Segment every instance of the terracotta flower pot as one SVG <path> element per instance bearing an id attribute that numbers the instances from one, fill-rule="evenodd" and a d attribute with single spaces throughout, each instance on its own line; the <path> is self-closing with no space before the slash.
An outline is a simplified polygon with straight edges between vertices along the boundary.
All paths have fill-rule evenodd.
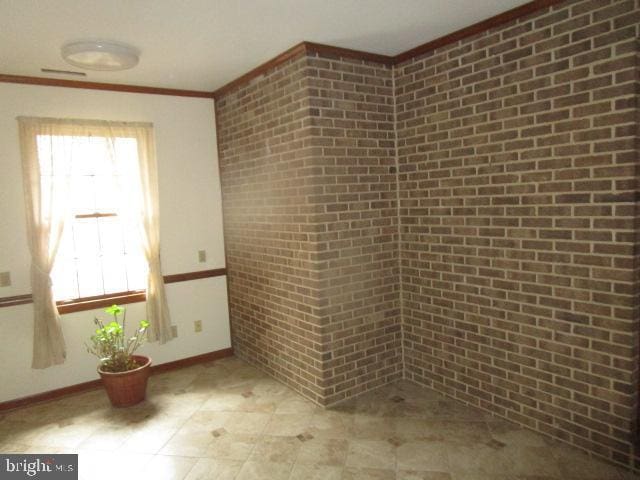
<path id="1" fill-rule="evenodd" d="M 114 407 L 125 407 L 134 405 L 141 402 L 145 399 L 147 382 L 150 374 L 151 359 L 147 357 L 138 355 L 131 356 L 142 366 L 135 369 L 124 372 L 113 373 L 101 371 L 98 366 L 98 372 L 101 377 L 109 398 Z"/>

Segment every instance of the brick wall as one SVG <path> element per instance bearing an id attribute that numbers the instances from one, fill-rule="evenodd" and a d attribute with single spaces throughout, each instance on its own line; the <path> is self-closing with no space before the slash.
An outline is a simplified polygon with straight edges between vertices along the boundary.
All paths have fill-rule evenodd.
<path id="1" fill-rule="evenodd" d="M 319 193 L 309 200 L 324 207 L 321 229 L 314 237 L 323 260 L 321 267 L 322 328 L 327 349 L 324 382 L 326 389 L 325 403 L 330 404 L 402 377 L 400 337 L 397 202 L 393 88 L 391 68 L 369 62 L 317 55 L 309 58 L 309 92 L 313 126 L 317 127 L 317 144 L 322 146 L 322 154 L 315 158 L 318 174 Z"/>
<path id="2" fill-rule="evenodd" d="M 584 0 L 567 2 L 393 66 L 305 52 L 216 99 L 233 340 L 236 352 L 319 403 L 330 404 L 398 378 L 403 373 L 409 379 L 615 461 L 629 465 L 637 422 L 638 344 L 640 253 L 638 59 L 639 1 Z"/>
<path id="3" fill-rule="evenodd" d="M 442 48 L 396 67 L 397 128 L 399 164 L 404 350 L 407 378 L 622 463 L 628 463 L 637 417 L 638 318 L 637 219 L 637 46 L 639 14 L 638 2 L 597 0 L 565 3 L 514 23 Z"/>
<path id="4" fill-rule="evenodd" d="M 236 352 L 319 403 L 328 405 L 401 377 L 397 211 L 392 74 L 391 68 L 342 58 L 322 58 L 305 53 L 224 96 L 217 103 L 218 136 L 224 205 L 225 233 L 233 342 Z"/>
<path id="5" fill-rule="evenodd" d="M 218 137 L 224 212 L 224 228 L 228 273 L 230 310 L 233 346 L 238 355 L 261 367 L 307 396 L 318 401 L 324 396 L 318 380 L 322 375 L 323 349 L 321 341 L 320 305 L 317 243 L 308 236 L 316 231 L 318 222 L 313 218 L 324 210 L 323 205 L 307 203 L 307 197 L 316 193 L 315 179 L 319 176 L 313 160 L 322 149 L 314 146 L 306 74 L 307 58 L 303 55 L 289 61 L 266 75 L 232 92 L 216 102 Z"/>

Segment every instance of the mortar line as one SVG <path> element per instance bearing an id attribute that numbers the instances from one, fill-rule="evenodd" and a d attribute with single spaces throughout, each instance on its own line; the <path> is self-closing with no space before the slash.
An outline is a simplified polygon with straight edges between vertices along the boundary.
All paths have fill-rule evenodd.
<path id="1" fill-rule="evenodd" d="M 396 66 L 392 64 L 391 70 L 393 109 L 394 156 L 395 162 L 396 200 L 397 242 L 398 270 L 399 282 L 398 281 L 399 295 L 399 305 L 400 337 L 401 344 L 400 347 L 402 370 L 402 378 L 406 379 L 405 344 L 404 311 L 403 286 L 402 263 L 402 229 L 400 211 L 400 197 L 399 166 L 398 141 L 397 106 L 396 77 Z"/>

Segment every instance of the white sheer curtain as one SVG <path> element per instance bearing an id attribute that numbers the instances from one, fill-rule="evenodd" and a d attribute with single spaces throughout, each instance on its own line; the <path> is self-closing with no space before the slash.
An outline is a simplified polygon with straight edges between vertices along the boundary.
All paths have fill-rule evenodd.
<path id="1" fill-rule="evenodd" d="M 29 245 L 32 261 L 31 274 L 34 305 L 34 329 L 33 368 L 43 368 L 64 362 L 65 346 L 61 325 L 51 286 L 51 273 L 65 222 L 69 212 L 69 186 L 73 173 L 74 155 L 79 149 L 73 147 L 88 137 L 102 137 L 106 140 L 109 160 L 115 164 L 120 174 L 117 194 L 121 208 L 118 213 L 131 231 L 138 231 L 149 269 L 147 291 L 147 319 L 150 323 L 149 340 L 164 343 L 171 339 L 171 325 L 160 262 L 159 220 L 157 170 L 152 124 L 20 117 L 19 122 Z"/>
<path id="2" fill-rule="evenodd" d="M 28 243 L 31 256 L 31 274 L 32 294 L 34 305 L 34 330 L 32 368 L 40 369 L 65 362 L 66 350 L 59 316 L 52 292 L 50 275 L 56 255 L 68 210 L 68 196 L 73 150 L 72 137 L 55 137 L 55 126 L 32 119 L 19 118 L 19 127 L 22 159 Z M 53 161 L 54 153 L 57 161 Z"/>
<path id="3" fill-rule="evenodd" d="M 129 123 L 121 125 L 112 122 L 109 126 L 112 149 L 118 151 L 118 141 L 129 136 L 136 139 L 138 163 L 134 165 L 130 163 L 121 167 L 121 171 L 126 172 L 121 178 L 125 201 L 122 215 L 130 229 L 139 228 L 141 232 L 140 236 L 149 270 L 146 294 L 147 300 L 146 307 L 149 324 L 148 337 L 149 341 L 158 341 L 162 344 L 172 339 L 171 324 L 164 285 L 160 257 L 159 201 L 158 184 L 158 174 L 153 131 L 151 124 L 133 124 Z M 120 158 L 119 154 L 113 157 Z"/>

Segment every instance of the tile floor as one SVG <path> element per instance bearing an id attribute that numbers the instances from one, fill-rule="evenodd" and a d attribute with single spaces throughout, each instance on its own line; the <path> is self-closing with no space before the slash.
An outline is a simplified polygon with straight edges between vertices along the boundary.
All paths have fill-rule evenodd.
<path id="1" fill-rule="evenodd" d="M 128 409 L 112 409 L 103 391 L 98 390 L 0 415 L 0 453 L 79 453 L 80 478 L 87 480 L 115 479 L 192 480 L 224 479 L 355 480 L 373 479 L 434 480 L 626 480 L 638 477 L 587 456 L 578 451 L 443 397 L 436 393 L 404 381 L 372 392 L 337 408 L 325 410 L 315 406 L 276 381 L 235 357 L 151 377 L 147 402 Z"/>

